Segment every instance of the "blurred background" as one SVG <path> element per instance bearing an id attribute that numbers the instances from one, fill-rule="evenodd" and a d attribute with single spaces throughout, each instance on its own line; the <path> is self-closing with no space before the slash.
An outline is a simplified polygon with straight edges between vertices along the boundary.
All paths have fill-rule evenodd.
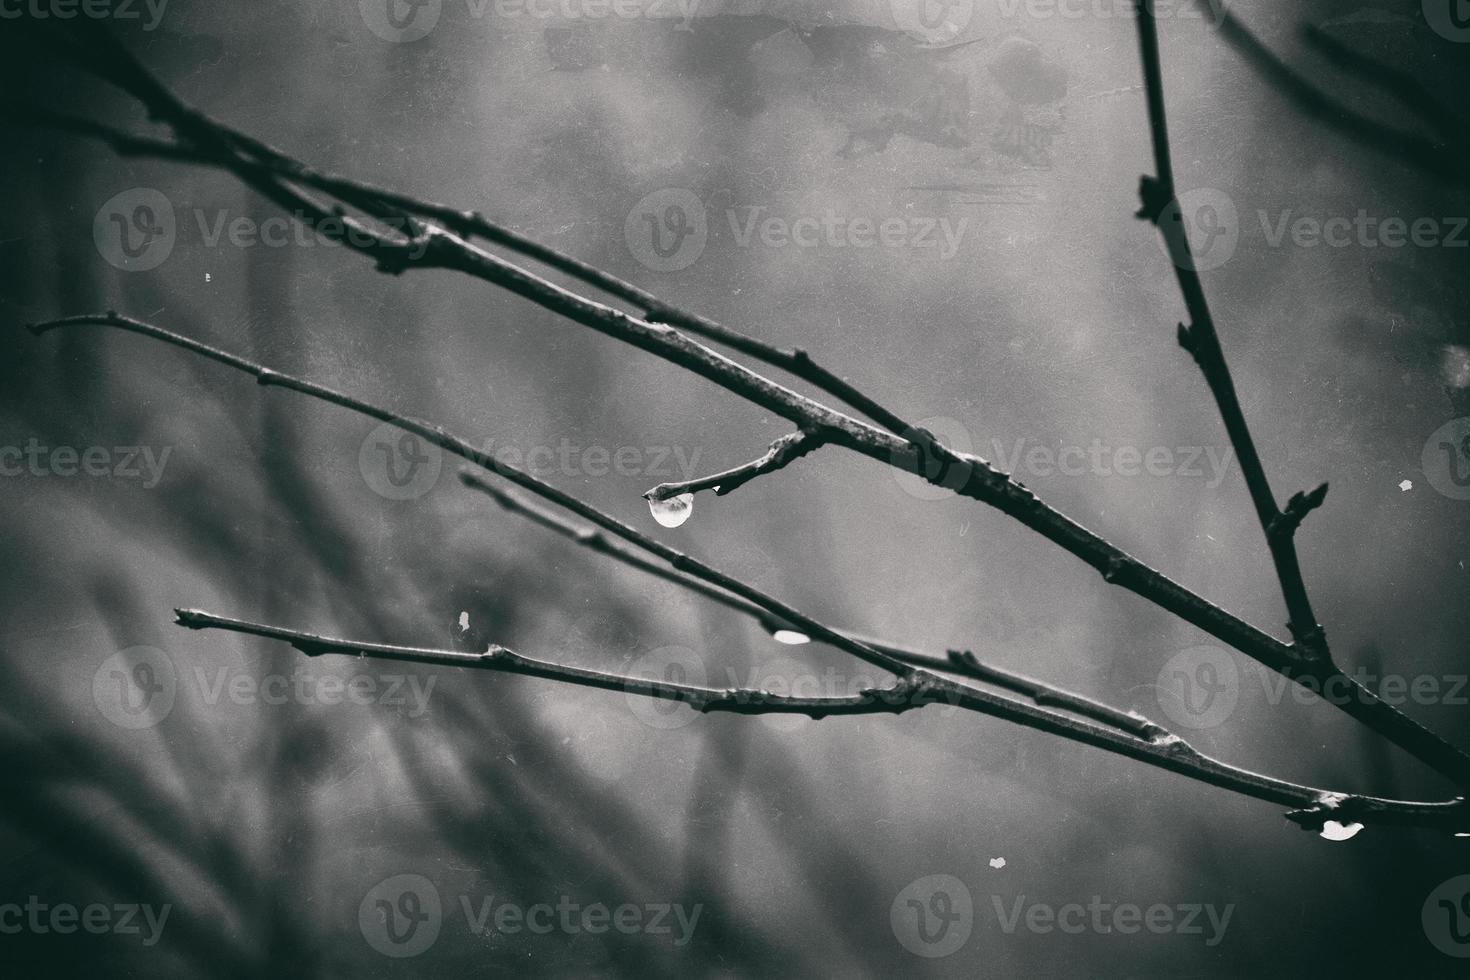
<path id="1" fill-rule="evenodd" d="M 383 275 L 216 171 L 117 155 L 77 137 L 6 126 L 0 218 L 0 500 L 0 755 L 0 960 L 12 975 L 237 976 L 1159 977 L 1461 975 L 1470 917 L 1435 904 L 1470 867 L 1470 840 L 1372 827 L 1341 843 L 1299 831 L 1275 808 L 1004 723 L 942 708 L 864 719 L 701 717 L 532 678 L 297 653 L 275 642 L 173 627 L 174 606 L 374 641 L 470 650 L 499 642 L 531 656 L 660 676 L 840 694 L 878 679 L 834 650 L 777 645 L 755 623 L 550 534 L 459 483 L 456 462 L 376 424 L 132 335 L 86 327 L 32 339 L 21 323 L 110 307 L 409 414 L 430 419 L 829 623 L 940 652 L 951 647 L 1145 713 L 1227 761 L 1331 789 L 1445 799 L 1454 789 L 1399 752 L 997 514 L 833 449 L 723 497 L 700 496 L 682 527 L 657 526 L 641 491 L 751 459 L 788 425 L 704 381 L 459 274 Z M 1263 541 L 1206 386 L 1173 337 L 1183 306 L 1155 230 L 1136 219 L 1138 175 L 1151 170 L 1134 25 L 1126 4 L 807 2 L 198 2 L 92 7 L 185 101 L 312 164 L 483 213 L 690 308 L 815 358 L 954 445 L 1000 462 L 1051 504 L 1243 618 L 1283 637 L 1285 616 Z M 1160 23 L 1177 177 L 1228 357 L 1278 496 L 1330 481 L 1332 493 L 1298 538 L 1307 579 L 1341 663 L 1404 683 L 1406 712 L 1468 748 L 1470 453 L 1465 197 L 1307 121 L 1227 49 L 1205 2 L 1175 7 Z M 1413 127 L 1405 112 L 1301 43 L 1302 23 L 1412 75 L 1453 106 L 1470 47 L 1435 3 L 1252 3 L 1231 9 L 1288 61 L 1358 110 Z M 6 96 L 152 133 L 139 108 L 17 32 L 0 20 Z M 1045 911 L 1086 905 L 1169 909 L 1160 928 L 1055 927 Z M 1315 242 L 1311 223 L 1362 213 L 1380 230 Z M 634 910 L 600 934 L 576 925 L 594 907 Z M 1428 229 L 1394 246 L 1384 218 Z M 534 930 L 536 905 L 576 909 Z M 30 18 L 71 9 L 36 0 Z"/>

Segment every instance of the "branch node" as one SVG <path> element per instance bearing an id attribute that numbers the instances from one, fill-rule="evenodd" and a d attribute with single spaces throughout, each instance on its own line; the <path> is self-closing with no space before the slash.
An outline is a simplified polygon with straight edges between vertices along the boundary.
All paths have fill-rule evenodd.
<path id="1" fill-rule="evenodd" d="M 1271 521 L 1267 528 L 1268 535 L 1273 538 L 1288 538 L 1293 535 L 1308 514 L 1322 505 L 1328 492 L 1328 484 L 1324 482 L 1309 493 L 1298 492 L 1290 498 L 1284 511 Z"/>
<path id="2" fill-rule="evenodd" d="M 1105 581 L 1110 584 L 1118 584 L 1124 575 L 1132 569 L 1134 563 L 1131 559 L 1119 554 L 1115 554 L 1109 557 L 1101 573 Z"/>

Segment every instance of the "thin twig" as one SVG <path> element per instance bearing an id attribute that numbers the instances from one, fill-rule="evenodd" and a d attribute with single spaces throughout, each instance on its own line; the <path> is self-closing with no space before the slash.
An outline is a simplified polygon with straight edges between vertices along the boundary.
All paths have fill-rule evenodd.
<path id="1" fill-rule="evenodd" d="M 896 414 L 811 358 L 804 348 L 783 349 L 701 315 L 671 305 L 638 286 L 492 221 L 479 212 L 427 201 L 354 178 L 317 170 L 243 133 L 191 110 L 169 94 L 109 35 L 91 40 L 100 59 L 82 61 L 83 65 L 144 100 L 155 117 L 168 121 L 181 136 L 199 137 L 189 126 L 203 122 L 228 138 L 208 140 L 213 150 L 133 136 L 100 124 L 44 110 L 11 110 L 15 119 L 102 139 L 123 155 L 158 157 L 234 169 L 243 164 L 335 196 L 382 218 L 384 212 L 433 219 L 463 237 L 477 237 L 512 250 L 585 283 L 642 311 L 646 320 L 681 328 L 784 370 L 858 410 L 894 434 L 906 433 L 912 427 Z M 105 66 L 131 61 L 122 71 L 106 72 Z M 242 159 L 241 149 L 252 159 Z"/>
<path id="2" fill-rule="evenodd" d="M 755 478 L 778 470 L 825 444 L 829 440 L 819 431 L 799 430 L 774 440 L 764 455 L 750 462 L 722 472 L 686 481 L 659 484 L 642 495 L 652 501 L 661 501 L 680 494 L 711 490 L 718 496 L 727 494 Z"/>
<path id="3" fill-rule="evenodd" d="M 1267 540 L 1288 611 L 1288 627 L 1300 651 L 1308 658 L 1326 657 L 1326 639 L 1309 600 L 1292 535 L 1300 520 L 1284 522 L 1238 397 L 1194 260 L 1174 186 L 1156 25 L 1149 0 L 1136 0 L 1137 20 L 1156 175 L 1141 181 L 1142 209 L 1139 214 L 1157 226 L 1164 238 L 1191 322 L 1178 325 L 1179 341 L 1195 359 L 1212 392 L 1239 463 L 1258 518 Z"/>
<path id="4" fill-rule="evenodd" d="M 914 673 L 916 669 L 841 634 L 779 600 L 657 540 L 526 472 L 514 467 L 435 424 L 402 415 L 322 385 L 279 372 L 239 356 L 145 322 L 110 311 L 103 315 L 87 314 L 33 324 L 30 329 L 36 336 L 61 327 L 88 325 L 105 326 L 136 333 L 194 353 L 255 377 L 259 384 L 285 388 L 394 425 L 545 498 L 667 562 L 670 566 L 746 599 L 821 640 L 902 678 Z"/>
<path id="5" fill-rule="evenodd" d="M 898 713 L 925 704 L 928 693 L 924 679 L 914 676 L 899 681 L 893 688 L 867 689 L 851 696 L 795 697 L 755 689 L 733 688 L 718 689 L 663 680 L 656 681 L 531 658 L 494 643 L 482 652 L 450 651 L 343 640 L 213 615 L 199 610 L 181 609 L 176 610 L 177 624 L 192 629 L 214 628 L 286 641 L 305 655 L 313 657 L 328 653 L 350 654 L 397 661 L 473 667 L 556 680 L 584 687 L 635 694 L 657 699 L 681 702 L 700 712 L 721 711 L 740 714 L 801 713 L 816 719 L 831 715 Z"/>
<path id="6" fill-rule="evenodd" d="M 847 630 L 838 631 L 910 665 L 953 673 L 1024 695 L 1040 706 L 1059 707 L 1142 738 L 1154 738 L 1168 733 L 1160 726 L 1136 712 L 1123 711 L 1035 679 L 987 664 L 970 651 L 953 650 L 944 655 L 915 649 Z M 618 544 L 596 529 L 582 527 L 494 485 L 474 472 L 464 471 L 460 479 L 467 485 L 488 495 L 505 510 L 520 515 L 580 545 L 703 596 L 755 619 L 768 634 L 793 630 L 790 624 L 773 617 L 756 605 L 646 559 L 629 548 Z"/>
<path id="7" fill-rule="evenodd" d="M 182 609 L 176 611 L 178 625 L 193 629 L 218 629 L 287 642 L 309 657 L 333 653 L 397 661 L 477 668 L 538 677 L 581 686 L 685 703 L 702 712 L 721 711 L 750 715 L 797 712 L 818 719 L 828 716 L 891 713 L 941 703 L 1005 719 L 1188 776 L 1198 781 L 1272 803 L 1295 807 L 1286 815 L 1305 829 L 1319 830 L 1326 819 L 1460 831 L 1470 823 L 1470 806 L 1463 797 L 1441 802 L 1402 801 L 1342 794 L 1263 776 L 1219 763 L 1200 754 L 1174 735 L 1144 739 L 959 685 L 938 676 L 918 674 L 905 678 L 892 688 L 866 690 L 847 697 L 796 698 L 753 689 L 719 689 L 620 675 L 529 658 L 494 643 L 483 654 L 353 641 Z"/>

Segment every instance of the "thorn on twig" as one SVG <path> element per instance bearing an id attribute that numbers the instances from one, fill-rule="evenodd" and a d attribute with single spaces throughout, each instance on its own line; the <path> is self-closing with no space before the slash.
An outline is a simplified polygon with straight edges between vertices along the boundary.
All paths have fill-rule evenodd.
<path id="1" fill-rule="evenodd" d="M 1198 362 L 1198 352 L 1196 339 L 1191 326 L 1179 322 L 1177 330 L 1178 343 L 1185 350 Z"/>
<path id="2" fill-rule="evenodd" d="M 1134 216 L 1146 220 L 1158 227 L 1161 218 L 1174 200 L 1172 189 L 1157 178 L 1143 174 L 1140 178 L 1139 193 L 1142 207 Z"/>

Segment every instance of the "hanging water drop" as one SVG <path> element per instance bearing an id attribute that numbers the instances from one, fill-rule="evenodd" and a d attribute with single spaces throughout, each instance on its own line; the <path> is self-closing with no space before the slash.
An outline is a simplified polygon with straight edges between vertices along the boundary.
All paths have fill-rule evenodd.
<path id="1" fill-rule="evenodd" d="M 777 628 L 770 634 L 779 643 L 787 645 L 802 645 L 810 642 L 810 637 L 804 633 L 790 628 Z"/>
<path id="2" fill-rule="evenodd" d="M 652 516 L 662 527 L 675 528 L 684 524 L 692 513 L 693 493 L 684 493 L 662 500 L 649 498 L 649 505 Z"/>
<path id="3" fill-rule="evenodd" d="M 1331 841 L 1343 841 L 1348 840 L 1357 835 L 1363 828 L 1363 824 L 1355 822 L 1345 824 L 1332 820 L 1326 820 L 1323 825 L 1320 836 Z"/>

